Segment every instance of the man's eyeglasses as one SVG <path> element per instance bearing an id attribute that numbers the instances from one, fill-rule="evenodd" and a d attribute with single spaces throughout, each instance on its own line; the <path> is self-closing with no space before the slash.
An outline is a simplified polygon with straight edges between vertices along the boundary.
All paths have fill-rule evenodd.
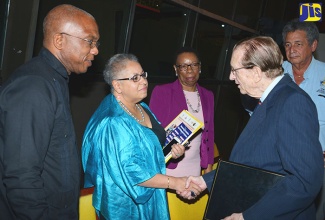
<path id="1" fill-rule="evenodd" d="M 196 63 L 188 64 L 180 64 L 175 66 L 181 71 L 187 71 L 188 67 L 192 67 L 190 68 L 194 71 L 199 70 L 199 68 L 201 64 L 200 62 L 194 62 Z"/>
<path id="2" fill-rule="evenodd" d="M 75 36 L 71 35 L 67 33 L 62 32 L 62 33 L 59 34 L 65 34 L 65 35 L 80 39 L 88 43 L 89 44 L 91 49 L 95 47 L 99 48 L 98 47 L 100 46 L 100 42 L 99 41 L 95 41 L 87 39 L 82 38 Z"/>
<path id="3" fill-rule="evenodd" d="M 245 66 L 238 68 L 235 69 L 231 68 L 231 73 L 235 74 L 235 72 L 236 74 L 238 70 L 243 69 L 250 69 L 254 67 L 254 65 L 247 65 L 249 66 Z"/>
<path id="4" fill-rule="evenodd" d="M 146 79 L 148 75 L 147 72 L 143 72 L 142 74 L 136 74 L 131 77 L 127 78 L 117 79 L 118 80 L 133 80 L 131 81 L 136 82 L 140 81 L 141 77 L 145 79 Z"/>

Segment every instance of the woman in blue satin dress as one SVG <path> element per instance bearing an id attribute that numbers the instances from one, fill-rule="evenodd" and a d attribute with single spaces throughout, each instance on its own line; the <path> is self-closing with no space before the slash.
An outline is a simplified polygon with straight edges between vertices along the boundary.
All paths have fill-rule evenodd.
<path id="1" fill-rule="evenodd" d="M 130 219 L 167 220 L 169 216 L 165 189 L 169 188 L 180 192 L 185 190 L 186 177 L 173 177 L 165 175 L 166 171 L 165 159 L 162 150 L 162 145 L 165 141 L 166 135 L 164 130 L 147 105 L 142 101 L 147 95 L 148 84 L 147 77 L 136 57 L 131 54 L 118 54 L 110 58 L 104 71 L 104 78 L 111 88 L 111 94 L 106 96 L 91 118 L 84 134 L 82 149 L 82 161 L 85 174 L 85 188 L 94 186 L 93 205 L 101 219 Z M 182 145 L 173 145 L 172 152 L 173 159 L 183 155 L 185 150 Z M 202 190 L 196 186 L 191 186 L 190 190 L 197 194 Z"/>

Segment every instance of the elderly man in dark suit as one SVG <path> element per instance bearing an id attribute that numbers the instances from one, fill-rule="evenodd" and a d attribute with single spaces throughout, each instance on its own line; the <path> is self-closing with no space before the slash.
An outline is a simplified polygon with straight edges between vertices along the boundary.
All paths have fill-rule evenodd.
<path id="1" fill-rule="evenodd" d="M 239 163 L 279 173 L 285 175 L 284 179 L 269 191 L 255 204 L 241 213 L 234 213 L 224 220 L 279 219 L 299 219 L 303 220 L 315 219 L 315 209 L 314 200 L 322 185 L 323 171 L 323 159 L 321 146 L 318 138 L 319 134 L 319 127 L 315 105 L 309 96 L 293 82 L 289 75 L 283 75 L 282 65 L 283 57 L 277 44 L 270 37 L 254 37 L 240 42 L 234 47 L 231 62 L 231 70 L 230 79 L 235 81 L 241 93 L 258 99 L 262 102 L 254 111 L 248 123 L 238 139 L 231 153 L 230 160 Z M 203 177 L 189 177 L 188 182 L 193 182 L 205 188 L 213 181 L 213 171 Z"/>

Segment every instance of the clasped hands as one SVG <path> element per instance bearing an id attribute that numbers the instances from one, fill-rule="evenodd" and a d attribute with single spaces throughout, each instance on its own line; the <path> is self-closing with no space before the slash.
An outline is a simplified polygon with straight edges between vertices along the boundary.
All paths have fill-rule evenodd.
<path id="1" fill-rule="evenodd" d="M 196 176 L 192 176 L 188 177 L 185 177 L 177 178 L 178 183 L 176 183 L 177 188 L 176 189 L 176 193 L 182 197 L 189 200 L 194 199 L 204 190 L 207 188 L 206 184 L 202 177 L 201 176 L 195 177 Z M 185 148 L 183 145 L 179 144 L 173 144 L 171 149 L 172 157 L 173 159 L 177 159 L 185 153 Z"/>
<path id="2" fill-rule="evenodd" d="M 202 176 L 190 176 L 188 177 L 183 177 L 181 178 L 186 178 L 185 189 L 182 191 L 176 190 L 176 193 L 182 197 L 189 200 L 194 199 L 195 199 L 197 195 L 198 195 L 207 188 L 207 186 Z M 243 213 L 233 213 L 233 214 L 224 218 L 223 220 L 244 220 L 243 215 Z"/>
<path id="3" fill-rule="evenodd" d="M 182 177 L 177 179 L 181 182 L 177 184 L 178 188 L 176 189 L 176 193 L 180 196 L 184 198 L 189 200 L 194 199 L 207 188 L 207 186 L 202 176 L 192 176 L 188 177 Z"/>

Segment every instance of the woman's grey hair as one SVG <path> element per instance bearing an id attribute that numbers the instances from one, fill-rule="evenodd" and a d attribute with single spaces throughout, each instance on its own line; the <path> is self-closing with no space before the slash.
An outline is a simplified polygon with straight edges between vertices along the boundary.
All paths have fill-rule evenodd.
<path id="1" fill-rule="evenodd" d="M 295 19 L 293 20 L 288 22 L 284 27 L 282 33 L 283 43 L 285 44 L 286 37 L 289 32 L 293 32 L 298 30 L 305 31 L 309 45 L 313 45 L 312 44 L 315 40 L 319 41 L 319 31 L 317 27 L 314 22 L 301 22 L 297 19 Z"/>
<path id="2" fill-rule="evenodd" d="M 241 62 L 242 66 L 249 67 L 253 68 L 255 66 L 259 67 L 265 73 L 268 78 L 274 78 L 282 74 L 283 74 L 283 70 L 282 66 L 283 60 L 283 56 L 277 43 L 270 37 L 258 36 L 259 37 L 254 37 L 242 40 L 235 45 L 233 51 L 239 48 L 244 48 L 244 53 Z"/>
<path id="3" fill-rule="evenodd" d="M 113 56 L 107 61 L 107 62 L 103 73 L 105 82 L 113 89 L 112 82 L 114 80 L 119 79 L 122 72 L 126 69 L 128 62 L 132 61 L 135 62 L 139 63 L 138 59 L 135 55 L 131 54 L 117 54 Z"/>

